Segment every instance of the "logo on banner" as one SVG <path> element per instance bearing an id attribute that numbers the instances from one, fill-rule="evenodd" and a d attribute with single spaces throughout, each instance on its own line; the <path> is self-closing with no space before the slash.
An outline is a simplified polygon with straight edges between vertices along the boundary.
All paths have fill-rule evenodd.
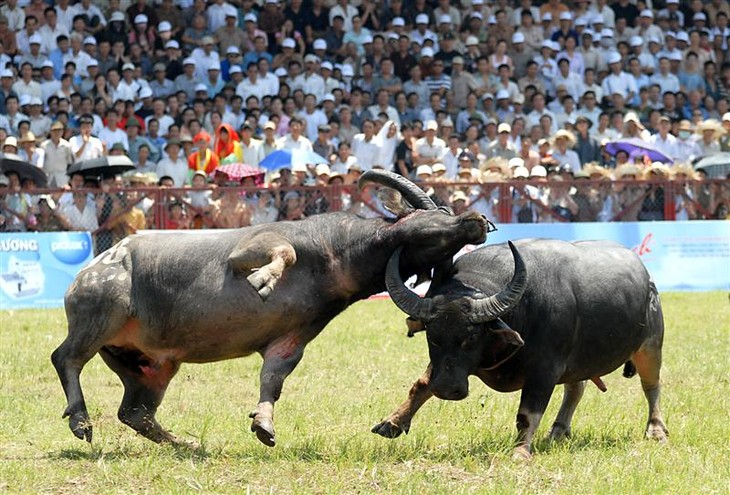
<path id="1" fill-rule="evenodd" d="M 632 252 L 633 250 L 640 258 L 647 254 L 652 252 L 651 246 L 653 243 L 653 233 L 648 233 L 642 240 L 640 244 L 632 248 Z"/>
<path id="2" fill-rule="evenodd" d="M 50 249 L 55 258 L 66 264 L 73 265 L 80 263 L 86 259 L 91 252 L 92 247 L 85 233 L 66 233 L 58 235 L 50 244 Z"/>

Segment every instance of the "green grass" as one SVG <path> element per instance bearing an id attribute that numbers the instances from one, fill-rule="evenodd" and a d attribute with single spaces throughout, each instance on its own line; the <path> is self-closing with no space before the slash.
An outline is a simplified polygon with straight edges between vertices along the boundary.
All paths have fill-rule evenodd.
<path id="1" fill-rule="evenodd" d="M 558 388 L 539 431 L 535 457 L 527 464 L 510 460 L 518 394 L 499 394 L 472 380 L 470 397 L 460 402 L 430 401 L 415 418 L 410 435 L 388 441 L 368 431 L 404 399 L 409 388 L 428 363 L 424 334 L 407 340 L 402 315 L 386 300 L 359 303 L 335 320 L 307 350 L 301 364 L 287 382 L 276 412 L 277 448 L 261 446 L 249 430 L 248 412 L 255 406 L 260 358 L 254 357 L 204 365 L 185 365 L 172 384 L 158 414 L 161 423 L 178 435 L 203 444 L 196 452 L 152 444 L 117 421 L 115 413 L 123 391 L 117 378 L 97 356 L 86 367 L 81 379 L 95 428 L 93 446 L 74 438 L 61 417 L 66 401 L 48 356 L 65 336 L 65 317 L 61 310 L 0 312 L 0 492 L 13 493 L 460 493 L 558 493 L 575 494 L 634 493 L 730 493 L 730 398 L 730 309 L 727 293 L 663 294 L 666 323 L 662 405 L 671 440 L 665 446 L 642 439 L 647 407 L 637 377 L 627 381 L 617 372 L 605 378 L 607 394 L 590 385 L 576 415 L 571 440 L 552 446 L 544 440 L 563 392 Z"/>

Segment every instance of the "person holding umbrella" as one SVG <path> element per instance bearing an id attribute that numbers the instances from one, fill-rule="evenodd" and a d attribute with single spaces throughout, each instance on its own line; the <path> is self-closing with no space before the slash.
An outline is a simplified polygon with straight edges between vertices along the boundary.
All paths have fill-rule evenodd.
<path id="1" fill-rule="evenodd" d="M 79 120 L 80 131 L 78 135 L 73 136 L 69 141 L 73 153 L 76 160 L 80 161 L 98 158 L 106 155 L 106 148 L 100 139 L 91 135 L 94 122 L 93 117 L 88 114 L 84 114 Z"/>

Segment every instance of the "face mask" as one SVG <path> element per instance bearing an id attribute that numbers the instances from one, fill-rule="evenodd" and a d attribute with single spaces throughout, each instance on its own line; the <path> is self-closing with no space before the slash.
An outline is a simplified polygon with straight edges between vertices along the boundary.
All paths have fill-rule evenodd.
<path id="1" fill-rule="evenodd" d="M 679 131 L 679 137 L 683 140 L 687 140 L 691 136 L 691 132 L 689 131 L 681 130 L 683 131 Z"/>

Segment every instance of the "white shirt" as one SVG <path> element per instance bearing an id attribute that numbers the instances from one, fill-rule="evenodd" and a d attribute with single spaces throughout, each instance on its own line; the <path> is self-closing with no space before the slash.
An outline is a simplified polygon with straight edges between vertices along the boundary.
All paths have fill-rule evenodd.
<path id="1" fill-rule="evenodd" d="M 174 119 L 166 114 L 159 117 L 152 115 L 145 118 L 145 128 L 149 128 L 149 121 L 154 118 L 158 120 L 159 126 L 158 136 L 166 136 L 169 132 L 169 127 L 175 123 Z"/>
<path id="2" fill-rule="evenodd" d="M 52 30 L 49 25 L 45 25 L 40 28 L 38 32 L 42 39 L 41 50 L 42 53 L 47 54 L 57 48 L 57 43 L 56 38 L 61 35 L 69 36 L 69 31 L 64 25 L 57 21 L 56 27 Z"/>
<path id="3" fill-rule="evenodd" d="M 316 140 L 318 135 L 318 127 L 321 125 L 327 124 L 327 117 L 321 110 L 315 109 L 311 114 L 304 110 L 299 113 L 299 117 L 306 122 L 306 130 L 305 130 L 307 137 L 310 141 Z"/>
<path id="4" fill-rule="evenodd" d="M 439 138 L 434 138 L 433 143 L 428 142 L 427 138 L 424 137 L 417 140 L 415 144 L 418 155 L 422 157 L 439 160 L 442 158 L 447 149 L 445 142 Z"/>
<path id="5" fill-rule="evenodd" d="M 80 161 L 103 157 L 103 146 L 101 140 L 93 136 L 90 136 L 81 156 L 76 156 L 76 154 L 84 143 L 81 135 L 77 135 L 70 138 L 69 142 L 76 161 Z"/>
<path id="6" fill-rule="evenodd" d="M 669 157 L 674 158 L 674 159 L 679 158 L 678 153 L 677 140 L 675 136 L 668 133 L 666 139 L 662 139 L 661 135 L 658 132 L 650 137 L 649 142 L 653 144 L 657 149 Z"/>
<path id="7" fill-rule="evenodd" d="M 265 158 L 263 145 L 263 141 L 256 139 L 251 139 L 248 147 L 241 139 L 240 144 L 242 149 L 243 161 L 246 164 L 256 167 L 258 167 L 260 162 Z"/>
<path id="8" fill-rule="evenodd" d="M 366 141 L 364 133 L 354 135 L 351 145 L 351 151 L 361 169 L 365 171 L 372 169 L 373 165 L 376 165 L 380 154 L 380 146 L 375 135 L 368 141 Z"/>
<path id="9" fill-rule="evenodd" d="M 173 179 L 175 187 L 181 187 L 186 183 L 188 176 L 188 164 L 184 157 L 180 156 L 174 161 L 169 156 L 162 159 L 157 163 L 156 172 L 158 177 L 168 176 Z"/>
<path id="10" fill-rule="evenodd" d="M 221 27 L 225 26 L 226 9 L 229 5 L 226 1 L 221 4 L 213 3 L 208 7 L 206 12 L 208 20 L 208 29 L 212 32 L 214 32 Z"/>
<path id="11" fill-rule="evenodd" d="M 90 3 L 88 10 L 84 8 L 81 2 L 68 9 L 74 8 L 73 12 L 72 19 L 77 15 L 83 15 L 85 14 L 90 21 L 94 16 L 99 16 L 99 24 L 102 26 L 106 26 L 107 22 L 102 12 L 97 6 L 92 3 Z"/>
<path id="12" fill-rule="evenodd" d="M 315 73 L 309 76 L 305 73 L 295 77 L 294 83 L 303 90 L 305 94 L 312 94 L 316 97 L 318 102 L 321 100 L 325 92 L 325 83 L 323 77 Z"/>
<path id="13" fill-rule="evenodd" d="M 194 76 L 201 82 L 208 79 L 208 67 L 212 65 L 220 66 L 220 57 L 218 51 L 211 51 L 210 54 L 206 54 L 202 48 L 197 48 L 192 51 L 191 56 L 196 62 Z"/>
<path id="14" fill-rule="evenodd" d="M 69 222 L 74 230 L 85 230 L 92 231 L 96 230 L 99 226 L 94 202 L 87 198 L 83 211 L 79 211 L 79 210 L 73 201 L 64 205 L 60 209 L 61 213 Z"/>
<path id="15" fill-rule="evenodd" d="M 313 150 L 312 145 L 309 139 L 304 136 L 300 136 L 298 140 L 294 141 L 290 133 L 285 136 L 277 139 L 276 144 L 276 148 L 280 150 L 300 150 L 311 151 Z"/>
<path id="16" fill-rule="evenodd" d="M 245 78 L 236 88 L 236 94 L 242 97 L 244 105 L 248 97 L 253 96 L 257 97 L 261 101 L 263 97 L 269 94 L 268 91 L 269 85 L 261 79 L 257 77 L 256 82 L 251 82 L 250 78 Z"/>
<path id="17" fill-rule="evenodd" d="M 635 80 L 631 74 L 625 72 L 621 72 L 617 75 L 612 73 L 603 80 L 602 87 L 604 96 L 611 98 L 610 97 L 615 93 L 621 94 L 626 100 L 630 93 L 636 94 L 637 90 Z"/>
<path id="18" fill-rule="evenodd" d="M 116 143 L 122 143 L 125 149 L 125 150 L 129 151 L 129 147 L 127 135 L 122 129 L 118 128 L 112 132 L 108 127 L 104 127 L 99 134 L 99 138 L 102 142 L 106 144 L 107 149 L 111 149 L 112 146 Z"/>

